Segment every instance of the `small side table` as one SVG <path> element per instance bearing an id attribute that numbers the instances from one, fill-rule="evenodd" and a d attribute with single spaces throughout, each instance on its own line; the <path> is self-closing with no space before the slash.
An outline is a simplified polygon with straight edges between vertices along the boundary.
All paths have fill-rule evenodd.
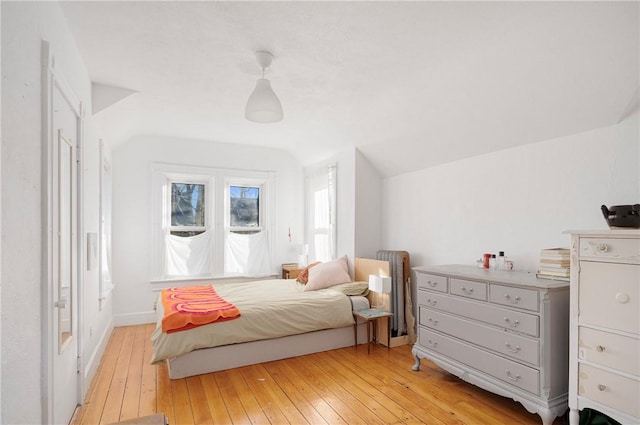
<path id="1" fill-rule="evenodd" d="M 354 311 L 353 313 L 355 320 L 354 328 L 355 340 L 355 345 L 357 348 L 358 340 L 357 334 L 358 320 L 359 318 L 365 320 L 367 327 L 367 331 L 368 345 L 367 343 L 368 355 L 370 352 L 370 345 L 372 341 L 370 337 L 371 334 L 370 325 L 373 321 L 373 342 L 378 342 L 376 338 L 377 334 L 377 325 L 378 319 L 387 318 L 388 324 L 387 328 L 388 332 L 388 349 L 390 348 L 391 334 L 391 318 L 394 314 L 375 308 L 371 308 L 369 309 Z"/>
<path id="2" fill-rule="evenodd" d="M 282 269 L 281 271 L 282 275 L 282 279 L 294 279 L 298 277 L 299 273 L 303 270 L 304 270 L 304 267 L 301 267 L 296 264 L 282 264 Z"/>

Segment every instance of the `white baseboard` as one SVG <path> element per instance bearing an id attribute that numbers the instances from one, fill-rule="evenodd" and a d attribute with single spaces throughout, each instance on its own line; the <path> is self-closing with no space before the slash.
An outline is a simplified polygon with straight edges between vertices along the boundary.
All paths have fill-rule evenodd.
<path id="1" fill-rule="evenodd" d="M 114 322 L 116 327 L 136 325 L 152 323 L 155 323 L 156 313 L 155 311 L 149 311 L 145 312 L 120 314 L 114 315 Z"/>
<path id="2" fill-rule="evenodd" d="M 94 351 L 88 360 L 85 364 L 83 381 L 85 387 L 81 389 L 82 393 L 82 399 L 83 401 L 97 371 L 114 327 L 114 323 L 111 318 L 106 326 Z"/>

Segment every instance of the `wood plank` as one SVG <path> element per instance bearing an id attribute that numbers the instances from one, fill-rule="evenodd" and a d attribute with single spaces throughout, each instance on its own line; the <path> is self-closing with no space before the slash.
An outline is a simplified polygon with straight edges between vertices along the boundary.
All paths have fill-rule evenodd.
<path id="1" fill-rule="evenodd" d="M 220 392 L 213 373 L 203 375 L 199 376 L 206 398 L 211 418 L 214 424 L 226 424 L 233 423 L 229 415 L 223 398 Z"/>
<path id="2" fill-rule="evenodd" d="M 330 353 L 325 352 L 315 355 L 317 364 L 322 365 L 323 369 L 333 376 L 342 376 L 345 383 L 345 388 L 359 398 L 366 397 L 370 398 L 394 416 L 386 418 L 388 422 L 399 420 L 403 422 L 417 423 L 421 422 L 421 419 L 412 414 L 400 405 L 391 397 L 383 391 L 385 387 L 379 386 L 378 384 L 372 385 L 350 368 L 341 363 L 334 360 Z"/>
<path id="3" fill-rule="evenodd" d="M 291 376 L 293 382 L 287 374 L 280 369 L 281 360 L 262 364 L 269 374 L 292 402 L 309 423 L 313 424 L 346 423 L 318 396 L 313 397 L 305 388 L 299 388 L 300 384 L 297 377 Z M 325 416 L 334 417 L 332 422 L 325 420 Z M 311 396 L 311 401 L 307 398 Z M 324 411 L 325 415 L 320 414 Z"/>
<path id="4" fill-rule="evenodd" d="M 238 368 L 227 371 L 227 376 L 230 382 L 238 396 L 251 423 L 259 425 L 264 424 L 270 424 L 269 420 L 263 411 L 261 406 L 258 402 L 253 393 L 253 389 L 248 386 L 241 373 L 242 368 Z"/>
<path id="5" fill-rule="evenodd" d="M 124 327 L 124 338 L 118 356 L 116 365 L 113 374 L 101 418 L 100 423 L 106 424 L 116 422 L 119 420 L 127 377 L 129 363 L 131 355 L 134 336 L 135 328 L 131 327 Z"/>
<path id="6" fill-rule="evenodd" d="M 248 424 L 252 423 L 291 424 L 331 424 L 364 423 L 452 425 L 474 425 L 482 423 L 503 423 L 527 425 L 540 425 L 539 415 L 530 414 L 521 404 L 470 385 L 423 358 L 419 372 L 410 370 L 414 363 L 410 345 L 388 349 L 380 345 L 373 345 L 369 356 L 364 349 L 351 347 L 171 381 L 168 377 L 166 363 L 150 365 L 151 345 L 149 339 L 155 325 L 141 325 L 114 329 L 84 403 L 72 420 L 72 425 L 112 422 L 116 413 L 123 418 L 133 415 L 133 406 L 138 406 L 137 417 L 163 412 L 171 424 Z M 561 425 L 563 419 L 557 418 L 554 424 Z"/>
<path id="7" fill-rule="evenodd" d="M 157 413 L 157 406 L 156 402 L 157 396 L 157 391 L 156 382 L 157 378 L 156 373 L 157 367 L 151 364 L 152 346 L 150 339 L 151 335 L 155 326 L 154 324 L 148 324 L 144 327 L 145 331 L 144 351 L 142 369 L 142 373 L 140 389 L 140 400 L 139 404 L 138 417 L 150 415 Z"/>
<path id="8" fill-rule="evenodd" d="M 99 423 L 108 393 L 108 391 L 124 336 L 124 328 L 116 328 L 112 333 L 106 346 L 104 354 L 84 402 L 77 417 L 78 423 L 89 423 L 94 424 Z"/>
<path id="9" fill-rule="evenodd" d="M 208 424 L 213 424 L 213 422 L 208 406 L 206 395 L 200 379 L 198 376 L 185 378 L 188 390 L 190 403 L 193 414 L 194 423 L 203 425 Z"/>
<path id="10" fill-rule="evenodd" d="M 223 371 L 214 373 L 216 383 L 220 391 L 220 393 L 225 402 L 226 407 L 233 424 L 244 424 L 248 425 L 251 424 L 249 417 L 245 411 L 243 405 L 240 400 L 239 396 L 231 382 L 230 377 L 230 371 Z"/>
<path id="11" fill-rule="evenodd" d="M 164 413 L 168 420 L 169 424 L 176 424 L 173 403 L 173 396 L 171 386 L 171 381 L 169 378 L 166 363 L 163 362 L 156 367 L 157 373 L 157 413 Z"/>
<path id="12" fill-rule="evenodd" d="M 173 400 L 173 405 L 175 417 L 175 423 L 185 425 L 194 423 L 194 422 L 189 395 L 185 377 L 181 379 L 177 379 L 171 380 L 171 388 Z"/>
<path id="13" fill-rule="evenodd" d="M 122 421 L 130 419 L 137 418 L 139 409 L 142 374 L 145 339 L 145 328 L 141 326 L 137 326 L 134 330 L 134 337 L 129 365 L 129 369 L 127 374 L 122 406 L 119 420 Z"/>
<path id="14" fill-rule="evenodd" d="M 251 366 L 247 366 L 239 369 L 240 374 L 255 398 L 261 409 L 271 424 L 282 424 L 291 423 L 289 419 L 281 408 L 288 408 L 288 404 L 279 405 L 281 404 L 273 397 L 272 392 L 269 387 L 269 383 L 273 383 L 273 380 L 265 373 L 262 374 L 256 373 L 257 369 Z M 301 420 L 293 423 L 307 423 L 300 414 Z"/>

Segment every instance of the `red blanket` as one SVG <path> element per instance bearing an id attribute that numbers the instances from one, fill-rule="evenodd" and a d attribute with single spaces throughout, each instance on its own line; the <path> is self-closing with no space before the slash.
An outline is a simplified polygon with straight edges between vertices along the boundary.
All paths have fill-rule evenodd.
<path id="1" fill-rule="evenodd" d="M 162 320 L 162 328 L 163 332 L 171 333 L 189 329 L 215 322 L 230 320 L 240 317 L 240 312 L 237 307 L 218 296 L 212 286 L 192 286 L 188 287 L 178 287 L 162 290 L 162 302 L 164 309 L 164 316 Z"/>

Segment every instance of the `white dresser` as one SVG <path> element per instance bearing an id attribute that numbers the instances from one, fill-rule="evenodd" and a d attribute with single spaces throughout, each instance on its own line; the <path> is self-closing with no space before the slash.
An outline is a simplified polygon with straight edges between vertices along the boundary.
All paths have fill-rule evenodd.
<path id="1" fill-rule="evenodd" d="M 567 409 L 569 319 L 569 282 L 537 279 L 534 273 L 518 271 L 496 271 L 461 265 L 415 267 L 418 291 L 418 340 L 412 349 L 416 360 L 413 370 L 419 370 L 421 358 L 427 358 L 446 370 L 466 381 L 489 391 L 518 401 L 530 412 L 539 414 L 544 425 L 551 425 L 556 416 L 561 416 Z"/>
<path id="2" fill-rule="evenodd" d="M 589 408 L 599 411 L 624 424 L 640 424 L 640 230 L 613 230 L 609 231 L 575 231 L 571 232 L 571 307 L 569 400 L 571 425 L 579 425 L 579 410 Z"/>

